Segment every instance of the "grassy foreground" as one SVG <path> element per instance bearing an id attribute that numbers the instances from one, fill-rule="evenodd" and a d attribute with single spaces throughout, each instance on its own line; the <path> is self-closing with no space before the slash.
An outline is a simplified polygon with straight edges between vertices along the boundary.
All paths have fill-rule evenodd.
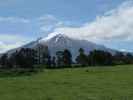
<path id="1" fill-rule="evenodd" d="M 128 66 L 124 66 L 104 67 L 99 67 L 85 68 L 65 69 L 47 70 L 43 70 L 45 71 L 30 76 L 26 76 L 8 77 L 0 77 L 0 100 L 133 100 L 133 66 L 131 65 L 126 65 Z"/>

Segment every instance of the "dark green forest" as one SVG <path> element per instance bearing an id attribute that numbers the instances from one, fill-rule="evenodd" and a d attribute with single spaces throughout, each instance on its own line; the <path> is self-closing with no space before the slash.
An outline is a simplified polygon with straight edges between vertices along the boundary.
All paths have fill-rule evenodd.
<path id="1" fill-rule="evenodd" d="M 45 66 L 44 68 L 54 69 L 55 68 L 68 68 L 79 67 L 83 67 L 92 66 L 90 67 L 97 66 L 105 66 L 120 65 L 133 64 L 133 55 L 130 53 L 116 52 L 115 54 L 111 54 L 110 52 L 99 50 L 94 50 L 87 54 L 85 52 L 83 48 L 78 49 L 79 53 L 75 60 L 73 60 L 73 55 L 72 55 L 70 50 L 66 49 L 63 51 L 57 51 L 55 56 L 51 56 L 50 51 L 49 53 L 48 47 L 44 47 L 40 45 L 36 49 L 24 48 L 19 49 L 21 50 L 16 51 L 10 55 L 6 53 L 1 56 L 0 59 L 0 69 L 5 70 L 16 69 L 32 71 L 35 69 L 40 68 L 39 65 L 43 65 Z"/>

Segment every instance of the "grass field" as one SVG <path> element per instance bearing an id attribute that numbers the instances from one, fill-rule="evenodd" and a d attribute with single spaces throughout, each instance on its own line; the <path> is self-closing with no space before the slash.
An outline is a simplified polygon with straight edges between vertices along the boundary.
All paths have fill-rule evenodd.
<path id="1" fill-rule="evenodd" d="M 126 66 L 103 67 L 98 67 L 84 68 L 66 69 L 46 70 L 42 72 L 28 76 L 23 76 L 9 77 L 11 76 L 4 77 L 0 76 L 0 100 L 133 100 L 133 66 L 131 65 Z"/>

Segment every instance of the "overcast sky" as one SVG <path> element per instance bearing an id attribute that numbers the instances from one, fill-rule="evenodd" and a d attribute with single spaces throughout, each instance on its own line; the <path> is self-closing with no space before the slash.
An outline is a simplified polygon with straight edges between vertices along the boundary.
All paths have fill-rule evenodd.
<path id="1" fill-rule="evenodd" d="M 58 34 L 56 33 L 64 34 L 68 35 L 68 36 L 73 38 L 84 39 L 100 44 L 102 44 L 108 47 L 116 49 L 123 50 L 133 51 L 133 1 L 131 0 L 0 0 L 0 52 L 4 52 L 12 48 L 14 48 L 20 46 L 33 40 L 35 40 L 40 37 L 45 37 L 50 34 Z"/>

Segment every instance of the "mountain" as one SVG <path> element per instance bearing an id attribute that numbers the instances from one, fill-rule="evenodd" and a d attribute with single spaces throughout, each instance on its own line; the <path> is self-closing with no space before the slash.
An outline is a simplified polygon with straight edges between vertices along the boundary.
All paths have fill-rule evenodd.
<path id="1" fill-rule="evenodd" d="M 61 51 L 65 49 L 69 49 L 71 52 L 74 58 L 77 58 L 75 57 L 79 54 L 78 51 L 81 47 L 82 48 L 84 49 L 86 54 L 87 54 L 91 51 L 96 49 L 99 50 L 110 51 L 108 52 L 114 53 L 115 51 L 111 49 L 107 48 L 106 47 L 102 45 L 98 45 L 94 43 L 90 42 L 86 40 L 84 40 L 74 39 L 62 34 L 58 34 L 49 38 L 44 38 L 40 40 L 41 45 L 42 44 L 44 44 L 48 45 L 49 50 L 51 54 L 51 55 L 55 55 L 57 51 Z"/>
<path id="2" fill-rule="evenodd" d="M 102 50 L 107 51 L 113 53 L 115 53 L 115 50 L 110 49 L 105 47 L 106 46 L 100 45 L 98 45 L 94 43 L 90 42 L 86 40 L 82 40 L 74 39 L 62 34 L 58 34 L 50 37 L 45 38 L 41 38 L 35 41 L 29 43 L 19 48 L 8 51 L 8 54 L 10 54 L 17 50 L 19 50 L 21 48 L 34 48 L 40 44 L 43 45 L 47 45 L 49 49 L 51 55 L 54 56 L 55 56 L 55 55 L 57 51 L 61 51 L 65 49 L 69 49 L 71 52 L 73 56 L 73 58 L 74 60 L 79 53 L 78 54 L 78 50 L 81 48 L 83 48 L 84 49 L 86 54 L 87 54 L 91 51 L 96 49 L 97 50 Z"/>

